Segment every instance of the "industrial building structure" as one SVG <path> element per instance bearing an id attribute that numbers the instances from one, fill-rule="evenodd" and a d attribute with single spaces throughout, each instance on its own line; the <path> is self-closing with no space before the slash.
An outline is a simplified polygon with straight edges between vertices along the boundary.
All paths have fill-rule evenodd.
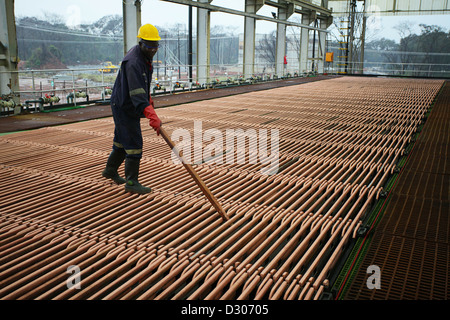
<path id="1" fill-rule="evenodd" d="M 245 11 L 219 7 L 209 0 L 163 0 L 197 8 L 196 59 L 186 67 L 196 69 L 182 86 L 178 82 L 155 89 L 154 102 L 165 129 L 175 137 L 190 142 L 184 154 L 200 152 L 193 166 L 225 210 L 230 220 L 224 222 L 171 152 L 165 141 L 143 122 L 144 148 L 141 180 L 154 190 L 148 195 L 130 194 L 101 176 L 114 133 L 114 124 L 108 104 L 109 84 L 79 84 L 72 75 L 71 87 L 57 88 L 53 82 L 37 88 L 35 74 L 29 79 L 32 90 L 19 90 L 17 47 L 14 29 L 14 1 L 1 0 L 2 19 L 0 86 L 3 116 L 0 120 L 0 194 L 0 300 L 347 300 L 448 300 L 449 292 L 450 249 L 449 183 L 448 160 L 450 91 L 447 78 L 378 77 L 358 74 L 355 61 L 353 16 L 358 4 L 367 12 L 382 14 L 449 14 L 449 1 L 366 1 L 245 0 Z M 220 81 L 211 76 L 209 57 L 210 13 L 215 11 L 242 16 L 245 21 L 239 78 Z M 261 77 L 255 61 L 255 24 L 259 19 L 277 23 L 275 62 L 271 76 Z M 141 1 L 123 1 L 124 53 L 134 46 L 141 21 Z M 347 16 L 341 56 L 327 57 L 326 35 L 334 17 Z M 286 26 L 299 27 L 301 35 L 297 72 L 286 74 Z M 263 5 L 273 6 L 277 12 L 272 18 L 257 14 Z M 342 63 L 338 69 L 328 73 L 327 65 L 333 58 Z M 233 131 L 230 147 L 224 139 L 229 131 Z M 301 23 L 289 20 L 293 14 L 301 15 Z M 99 96 L 96 100 L 91 93 L 96 90 Z"/>

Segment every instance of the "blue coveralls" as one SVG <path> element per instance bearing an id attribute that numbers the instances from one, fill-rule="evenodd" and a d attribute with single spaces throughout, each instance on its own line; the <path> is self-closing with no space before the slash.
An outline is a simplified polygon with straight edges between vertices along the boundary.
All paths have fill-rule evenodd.
<path id="1" fill-rule="evenodd" d="M 141 52 L 138 44 L 128 51 L 121 64 L 121 67 L 115 82 L 110 100 L 115 126 L 113 145 L 113 149 L 120 150 L 125 150 L 127 158 L 128 157 L 141 159 L 142 155 L 143 142 L 140 122 L 140 118 L 144 117 L 143 111 L 150 103 L 150 86 L 153 70 L 152 65 Z"/>

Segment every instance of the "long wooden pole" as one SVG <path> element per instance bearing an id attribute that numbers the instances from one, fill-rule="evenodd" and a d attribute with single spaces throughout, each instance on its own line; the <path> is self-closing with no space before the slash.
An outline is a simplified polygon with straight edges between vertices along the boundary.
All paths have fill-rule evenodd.
<path id="1" fill-rule="evenodd" d="M 220 204 L 211 192 L 191 165 L 185 161 L 183 157 L 180 155 L 178 150 L 173 142 L 170 138 L 166 131 L 161 127 L 160 129 L 160 133 L 166 142 L 173 151 L 179 158 L 184 166 L 187 170 L 193 179 L 197 184 L 203 193 L 214 207 L 218 213 L 222 216 L 223 220 L 225 221 L 229 220 L 228 216 Z"/>

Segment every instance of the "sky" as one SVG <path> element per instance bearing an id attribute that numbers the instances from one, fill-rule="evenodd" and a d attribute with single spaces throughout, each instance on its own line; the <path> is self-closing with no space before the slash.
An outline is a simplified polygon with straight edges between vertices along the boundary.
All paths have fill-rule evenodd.
<path id="1" fill-rule="evenodd" d="M 67 0 L 63 1 L 57 0 L 15 0 L 15 17 L 32 16 L 43 18 L 45 14 L 56 14 L 63 17 L 68 25 L 93 22 L 106 15 L 115 14 L 122 15 L 122 0 Z M 141 18 L 142 24 L 150 23 L 160 27 L 169 27 L 179 23 L 187 25 L 188 21 L 188 6 L 176 4 L 158 0 L 143 0 Z M 441 25 L 446 31 L 450 31 L 450 22 L 449 15 L 433 15 L 431 16 L 405 16 L 383 17 L 374 20 L 370 26 L 374 39 L 383 37 L 399 41 L 399 36 L 394 27 L 401 22 L 411 22 L 415 27 L 415 34 L 420 32 L 419 24 Z M 243 32 L 244 22 L 243 17 L 229 14 L 212 12 L 211 17 L 211 26 L 218 25 L 229 27 L 239 33 Z M 244 0 L 213 0 L 211 4 L 244 11 Z M 268 33 L 276 29 L 276 23 L 264 21 L 257 21 L 256 33 Z M 271 13 L 275 8 L 265 5 L 257 14 L 271 16 Z M 194 26 L 195 24 L 195 8 L 194 11 Z"/>

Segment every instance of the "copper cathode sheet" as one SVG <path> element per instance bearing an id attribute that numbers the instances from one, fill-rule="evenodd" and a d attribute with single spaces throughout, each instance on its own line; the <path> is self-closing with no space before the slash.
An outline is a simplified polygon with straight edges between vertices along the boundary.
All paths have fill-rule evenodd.
<path id="1" fill-rule="evenodd" d="M 160 137 L 142 120 L 144 147 L 139 180 L 154 190 L 148 195 L 132 195 L 100 176 L 113 143 L 114 124 L 112 117 L 0 136 L 0 177 L 4 183 L 0 187 L 0 299 L 318 299 L 329 285 L 328 276 L 342 255 L 342 248 L 353 239 L 370 206 L 377 200 L 443 83 L 439 80 L 363 78 L 342 77 L 174 106 L 157 110 L 168 133 L 184 130 L 204 155 L 213 145 L 196 132 L 200 124 L 204 134 L 208 129 L 225 134 L 226 130 L 236 130 L 235 146 L 228 150 L 223 138 L 222 153 L 193 164 L 196 171 L 227 212 L 231 221 L 224 223 L 180 164 L 172 162 L 171 151 Z M 279 162 L 274 175 L 261 174 L 261 169 L 265 167 L 261 162 L 249 163 L 250 156 L 265 156 L 261 139 L 245 136 L 249 131 L 276 130 L 278 134 Z M 84 273 L 80 291 L 67 288 L 68 265 L 77 265 Z M 275 143 L 267 138 L 266 145 L 269 150 Z"/>

